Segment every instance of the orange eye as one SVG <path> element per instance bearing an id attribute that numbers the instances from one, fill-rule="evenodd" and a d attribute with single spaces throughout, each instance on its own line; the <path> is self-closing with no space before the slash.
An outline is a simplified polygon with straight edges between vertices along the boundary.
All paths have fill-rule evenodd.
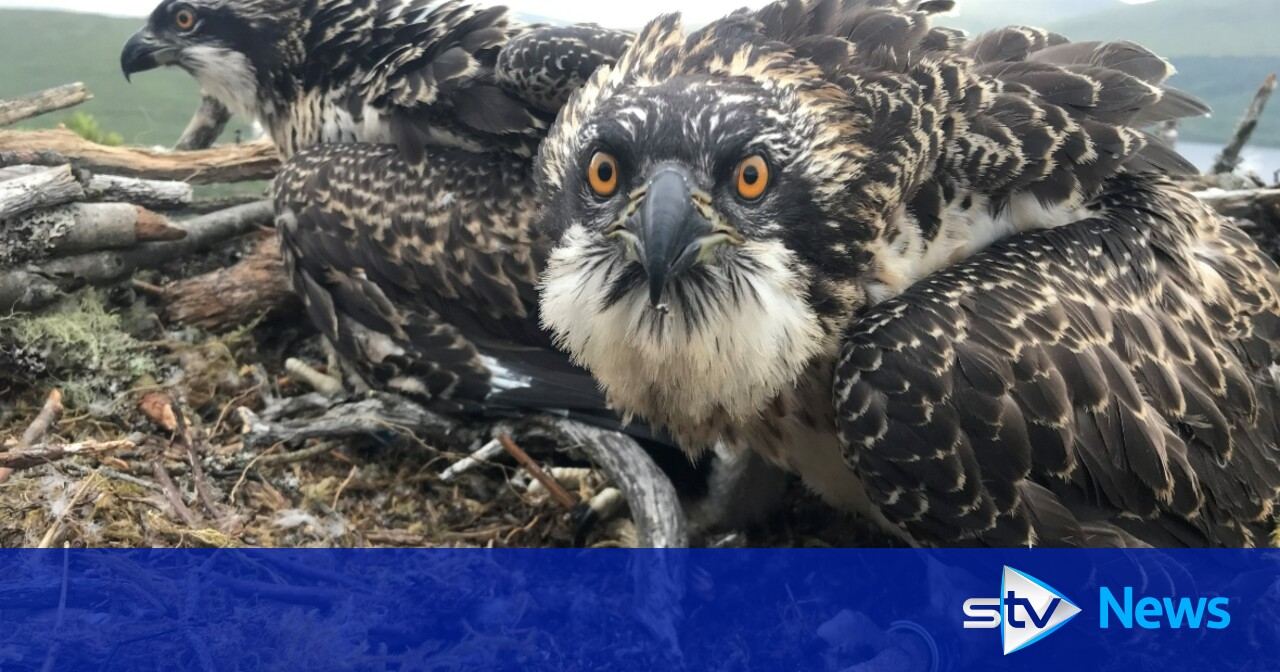
<path id="1" fill-rule="evenodd" d="M 763 195 L 769 183 L 769 166 L 763 157 L 759 155 L 752 155 L 739 163 L 735 171 L 735 179 L 737 194 L 742 198 L 748 200 L 756 200 Z"/>
<path id="2" fill-rule="evenodd" d="M 174 16 L 174 23 L 180 30 L 187 31 L 193 29 L 196 23 L 196 19 L 194 13 L 189 9 L 180 9 Z"/>
<path id="3" fill-rule="evenodd" d="M 618 168 L 616 160 L 612 155 L 604 152 L 596 152 L 593 156 L 588 171 L 588 181 L 593 191 L 599 196 L 608 197 L 614 194 L 618 185 Z"/>

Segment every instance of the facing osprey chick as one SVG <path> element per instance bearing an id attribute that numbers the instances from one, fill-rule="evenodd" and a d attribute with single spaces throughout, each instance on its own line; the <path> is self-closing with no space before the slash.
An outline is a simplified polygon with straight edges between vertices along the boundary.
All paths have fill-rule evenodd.
<path id="1" fill-rule="evenodd" d="M 546 196 L 540 224 L 555 240 L 542 291 L 543 322 L 578 362 L 591 370 L 619 409 L 667 428 L 692 452 L 721 440 L 750 446 L 800 474 L 821 496 L 915 542 L 935 544 L 1250 544 L 1265 529 L 1280 480 L 1276 446 L 1277 269 L 1241 233 L 1157 177 L 1191 167 L 1138 129 L 1151 123 L 1207 112 L 1197 100 L 1163 85 L 1172 68 L 1145 49 L 1129 43 L 1070 43 L 1058 35 L 1027 28 L 1005 28 L 971 39 L 931 25 L 928 14 L 951 7 L 950 1 L 782 0 L 754 13 L 739 13 L 686 36 L 674 14 L 651 22 L 615 67 L 599 73 L 570 101 L 540 152 L 538 181 Z"/>

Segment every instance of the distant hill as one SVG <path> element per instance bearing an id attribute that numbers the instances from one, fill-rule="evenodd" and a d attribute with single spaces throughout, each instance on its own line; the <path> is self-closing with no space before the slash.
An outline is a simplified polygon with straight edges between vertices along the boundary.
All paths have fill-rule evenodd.
<path id="1" fill-rule="evenodd" d="M 1280 7 L 1273 1 L 1247 0 L 1161 0 L 1139 5 L 1118 5 L 1109 9 L 1049 23 L 1049 27 L 1075 40 L 1098 39 L 1103 40 L 1126 39 L 1140 43 L 1168 58 L 1195 56 L 1273 57 L 1280 68 Z"/>
<path id="2" fill-rule="evenodd" d="M 1177 57 L 1170 59 L 1179 72 L 1171 79 L 1171 84 L 1199 96 L 1213 108 L 1213 115 L 1207 118 L 1185 120 L 1181 126 L 1180 138 L 1187 140 L 1225 145 L 1261 83 L 1271 73 L 1280 72 L 1280 59 L 1272 57 Z M 1280 147 L 1280 97 L 1273 96 L 1253 136 L 1252 144 Z"/>
<path id="3" fill-rule="evenodd" d="M 10 97 L 76 81 L 84 81 L 96 99 L 74 109 L 95 115 L 105 130 L 120 132 L 128 144 L 173 145 L 200 102 L 200 88 L 186 72 L 170 69 L 138 74 L 129 85 L 121 74 L 119 55 L 124 43 L 145 21 L 140 18 L 120 18 L 52 11 L 0 10 L 0 62 L 4 65 L 0 79 L 0 97 Z M 72 111 L 39 117 L 25 125 L 34 127 L 50 127 L 64 120 Z M 230 139 L 237 128 L 248 135 L 248 125 L 237 119 L 224 137 Z"/>

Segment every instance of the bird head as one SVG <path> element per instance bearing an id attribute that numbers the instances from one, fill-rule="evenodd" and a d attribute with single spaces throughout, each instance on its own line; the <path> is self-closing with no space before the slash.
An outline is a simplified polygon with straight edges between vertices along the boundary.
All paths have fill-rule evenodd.
<path id="1" fill-rule="evenodd" d="M 841 81 L 793 46 L 769 38 L 752 15 L 732 16 L 685 37 L 677 14 L 652 21 L 613 70 L 599 71 L 570 101 L 540 151 L 537 174 L 545 198 L 539 222 L 554 243 L 542 289 L 543 321 L 564 347 L 596 375 L 620 407 L 658 420 L 678 406 L 703 405 L 707 415 L 723 412 L 742 419 L 756 414 L 821 352 L 833 349 L 840 319 L 866 303 L 861 280 L 910 181 L 918 181 L 929 152 L 919 150 L 920 105 L 910 105 L 919 88 L 906 78 L 864 85 L 854 80 Z M 833 38 L 810 43 L 841 62 L 852 58 L 852 44 Z M 715 401 L 702 401 L 708 385 L 719 385 Z"/>
<path id="2" fill-rule="evenodd" d="M 238 113 L 254 117 L 258 86 L 266 74 L 281 67 L 289 51 L 282 48 L 298 19 L 301 3 L 284 0 L 164 0 L 152 13 L 147 24 L 130 38 L 121 52 L 121 67 L 127 79 L 137 73 L 167 66 L 180 67 L 192 75 L 206 91 L 221 100 Z"/>

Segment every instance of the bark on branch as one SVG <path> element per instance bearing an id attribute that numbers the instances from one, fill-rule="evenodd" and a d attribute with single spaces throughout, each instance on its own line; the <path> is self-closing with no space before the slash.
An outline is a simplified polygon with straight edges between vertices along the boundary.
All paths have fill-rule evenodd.
<path id="1" fill-rule="evenodd" d="M 109 175 L 93 175 L 90 179 L 87 191 L 88 200 L 124 203 L 128 203 L 156 210 L 175 210 L 186 209 L 193 201 L 193 190 L 191 185 L 185 182 L 171 181 L 147 180 Z"/>
<path id="2" fill-rule="evenodd" d="M 0 268 L 42 261 L 53 256 L 130 247 L 140 243 L 182 239 L 188 234 L 185 230 L 171 225 L 163 218 L 143 208 L 125 203 L 77 203 L 30 213 L 7 220 L 0 234 Z"/>
<path id="3" fill-rule="evenodd" d="M 39 169 L 35 172 L 0 182 L 0 222 L 35 209 L 55 206 L 74 201 L 83 199 L 85 195 L 84 188 L 72 171 L 70 166 L 64 165 L 56 167 Z"/>
<path id="4" fill-rule="evenodd" d="M 187 234 L 180 240 L 141 244 L 125 250 L 96 252 L 50 260 L 36 269 L 18 269 L 0 274 L 0 312 L 34 310 L 56 301 L 64 292 L 73 290 L 86 284 L 105 285 L 127 277 L 137 270 L 156 267 L 168 262 L 209 248 L 216 244 L 243 234 L 259 226 L 269 225 L 274 211 L 270 202 L 262 201 L 234 208 L 173 225 Z"/>
<path id="5" fill-rule="evenodd" d="M 268 231 L 258 242 L 251 254 L 235 265 L 166 285 L 162 291 L 162 316 L 166 321 L 196 326 L 213 333 L 222 333 L 242 327 L 262 315 L 295 307 L 300 311 L 301 303 L 294 293 L 280 257 L 278 237 Z"/>
<path id="6" fill-rule="evenodd" d="M 1231 173 L 1241 164 L 1240 153 L 1249 140 L 1257 126 L 1259 119 L 1264 111 L 1266 105 L 1276 86 L 1277 76 L 1273 73 L 1264 82 L 1257 92 L 1234 134 L 1232 139 L 1216 162 L 1212 169 L 1212 174 Z"/>
<path id="7" fill-rule="evenodd" d="M 376 434 L 393 430 L 408 431 L 422 438 L 446 438 L 459 427 L 454 420 L 427 410 L 418 404 L 389 395 L 378 395 L 358 402 L 342 403 L 327 408 L 321 417 L 293 418 L 273 422 L 265 420 L 247 408 L 241 407 L 238 411 L 242 426 L 242 439 L 247 447 L 264 447 L 282 443 L 294 444 L 313 438 L 336 438 Z"/>
<path id="8" fill-rule="evenodd" d="M 0 468 L 15 470 L 28 469 L 75 456 L 91 455 L 120 450 L 130 450 L 136 447 L 131 441 L 125 440 L 101 442 L 93 441 L 60 445 L 39 445 L 15 451 L 0 452 Z"/>
<path id="9" fill-rule="evenodd" d="M 78 167 L 97 173 L 107 173 L 154 180 L 173 180 L 199 184 L 222 183 L 270 179 L 280 168 L 280 157 L 273 144 L 267 139 L 236 145 L 228 145 L 202 151 L 174 152 L 157 151 L 133 147 L 110 147 L 90 142 L 65 129 L 36 131 L 0 131 L 0 156 L 4 152 L 55 152 L 68 158 Z"/>
<path id="10" fill-rule="evenodd" d="M 74 83 L 50 89 L 31 95 L 9 100 L 0 100 L 0 126 L 6 126 L 29 118 L 78 105 L 93 98 L 83 83 Z"/>

